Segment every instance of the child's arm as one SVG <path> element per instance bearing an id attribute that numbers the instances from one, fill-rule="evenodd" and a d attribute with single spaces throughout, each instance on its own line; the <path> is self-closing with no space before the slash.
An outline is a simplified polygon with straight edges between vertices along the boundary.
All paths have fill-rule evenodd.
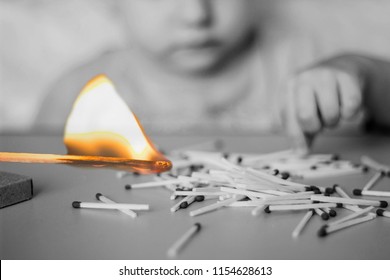
<path id="1" fill-rule="evenodd" d="M 350 119 L 356 115 L 361 108 L 365 108 L 368 116 L 376 125 L 390 127 L 390 86 L 390 62 L 364 56 L 347 54 L 335 57 L 317 64 L 295 75 L 289 80 L 287 90 L 288 95 L 286 107 L 284 112 L 286 128 L 289 135 L 293 137 L 296 145 L 302 147 L 310 145 L 315 135 L 319 133 L 324 127 L 336 127 L 342 119 Z"/>

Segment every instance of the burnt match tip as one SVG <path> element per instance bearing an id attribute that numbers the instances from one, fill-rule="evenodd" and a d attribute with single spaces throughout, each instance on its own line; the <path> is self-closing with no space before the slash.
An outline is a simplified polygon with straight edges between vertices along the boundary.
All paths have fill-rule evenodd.
<path id="1" fill-rule="evenodd" d="M 125 187 L 126 190 L 129 190 L 133 187 L 129 184 L 126 184 Z"/>
<path id="2" fill-rule="evenodd" d="M 362 194 L 362 190 L 358 189 L 354 189 L 353 192 L 354 195 L 357 196 L 361 196 Z"/>
<path id="3" fill-rule="evenodd" d="M 328 227 L 324 226 L 320 228 L 318 232 L 318 236 L 321 237 L 325 237 L 327 234 L 326 228 Z"/>
<path id="4" fill-rule="evenodd" d="M 331 209 L 329 212 L 329 216 L 332 217 L 333 217 L 337 216 L 337 212 L 335 210 Z"/>
<path id="5" fill-rule="evenodd" d="M 185 201 L 181 203 L 180 206 L 181 209 L 184 209 L 188 207 L 188 202 Z"/>
<path id="6" fill-rule="evenodd" d="M 264 208 L 264 212 L 267 213 L 271 213 L 271 210 L 270 212 L 269 206 L 268 206 Z"/>
<path id="7" fill-rule="evenodd" d="M 329 218 L 329 214 L 325 213 L 323 213 L 322 212 L 321 217 L 323 220 L 328 220 Z"/>
<path id="8" fill-rule="evenodd" d="M 378 209 L 377 208 L 376 213 L 378 216 L 383 216 L 384 210 L 382 209 Z"/>
<path id="9" fill-rule="evenodd" d="M 79 201 L 76 201 L 72 202 L 73 209 L 74 208 L 80 208 L 80 206 L 81 202 Z"/>
<path id="10" fill-rule="evenodd" d="M 199 231 L 201 228 L 201 224 L 199 223 L 195 223 L 194 226 L 196 226 L 196 231 Z"/>
<path id="11" fill-rule="evenodd" d="M 379 206 L 380 208 L 384 208 L 388 207 L 388 202 L 386 201 L 380 201 L 380 205 Z"/>
<path id="12" fill-rule="evenodd" d="M 99 200 L 102 195 L 101 193 L 97 193 L 96 195 L 96 199 L 98 199 Z"/>
<path id="13" fill-rule="evenodd" d="M 201 195 L 199 195 L 195 197 L 195 201 L 198 202 L 204 201 L 205 197 Z"/>

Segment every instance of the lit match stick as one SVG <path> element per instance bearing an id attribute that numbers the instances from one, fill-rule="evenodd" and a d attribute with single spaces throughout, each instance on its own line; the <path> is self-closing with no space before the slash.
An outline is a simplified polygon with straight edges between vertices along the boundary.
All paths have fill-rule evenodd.
<path id="1" fill-rule="evenodd" d="M 100 193 L 98 193 L 97 192 L 96 197 L 98 200 L 108 204 L 116 204 L 116 202 L 106 197 Z M 135 218 L 137 217 L 137 213 L 129 209 L 118 209 L 118 210 L 127 215 L 133 218 Z"/>
<path id="2" fill-rule="evenodd" d="M 105 209 L 118 210 L 122 209 L 139 210 L 149 210 L 149 205 L 145 204 L 124 204 L 120 203 L 106 204 L 97 203 L 87 202 L 74 201 L 72 204 L 73 208 L 79 208 L 100 209 Z"/>
<path id="3" fill-rule="evenodd" d="M 175 257 L 181 249 L 190 239 L 193 236 L 200 231 L 201 227 L 201 224 L 199 223 L 195 223 L 189 230 L 172 245 L 167 252 L 167 255 L 170 257 Z"/>
<path id="4" fill-rule="evenodd" d="M 30 153 L 18 153 L 0 152 L 0 162 L 36 163 L 47 164 L 61 164 L 76 165 L 97 168 L 104 168 L 119 169 L 134 172 L 145 173 L 143 174 L 164 172 L 170 170 L 172 166 L 171 162 L 167 160 L 161 160 L 153 161 L 124 158 L 115 157 L 95 156 L 73 155 L 40 154 Z"/>

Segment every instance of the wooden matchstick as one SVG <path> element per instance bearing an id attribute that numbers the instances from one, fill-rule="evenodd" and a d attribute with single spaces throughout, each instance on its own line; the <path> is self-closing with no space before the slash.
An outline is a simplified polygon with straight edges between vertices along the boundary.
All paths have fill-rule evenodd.
<path id="1" fill-rule="evenodd" d="M 144 173 L 154 173 L 167 171 L 171 169 L 172 165 L 169 160 L 159 160 L 153 161 L 133 159 L 125 158 L 113 157 L 95 156 L 73 155 L 42 154 L 30 153 L 22 153 L 0 152 L 0 162 L 34 163 L 47 164 L 60 164 L 77 165 L 86 167 L 119 169 L 128 171 Z"/>

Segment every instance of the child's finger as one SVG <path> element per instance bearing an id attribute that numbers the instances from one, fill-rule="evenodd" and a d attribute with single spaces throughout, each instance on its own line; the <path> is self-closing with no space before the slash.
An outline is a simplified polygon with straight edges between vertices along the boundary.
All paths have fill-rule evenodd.
<path id="1" fill-rule="evenodd" d="M 357 77 L 353 77 L 353 76 L 347 73 L 343 72 L 339 72 L 337 75 L 338 83 L 340 91 L 341 112 L 342 118 L 349 119 L 355 116 L 359 111 L 362 105 L 362 93 L 361 84 Z"/>
<path id="2" fill-rule="evenodd" d="M 325 126 L 329 127 L 333 127 L 337 125 L 339 121 L 340 117 L 340 98 L 338 89 L 337 80 L 335 74 L 329 71 L 321 71 L 314 77 L 316 81 L 313 81 L 314 86 L 316 95 L 317 104 L 319 112 L 319 118 Z"/>
<path id="3" fill-rule="evenodd" d="M 298 118 L 299 123 L 302 129 L 305 134 L 312 135 L 317 134 L 321 130 L 322 126 L 321 120 L 318 113 L 318 110 L 315 90 L 312 86 L 303 84 L 296 87 L 295 100 L 296 111 Z"/>
<path id="4" fill-rule="evenodd" d="M 287 86 L 286 91 L 287 91 L 286 98 L 286 106 L 284 111 L 284 115 L 283 119 L 287 134 L 293 143 L 293 147 L 307 153 L 311 144 L 312 138 L 306 136 L 302 129 L 300 124 L 299 124 L 296 104 L 295 81 L 290 81 Z"/>

